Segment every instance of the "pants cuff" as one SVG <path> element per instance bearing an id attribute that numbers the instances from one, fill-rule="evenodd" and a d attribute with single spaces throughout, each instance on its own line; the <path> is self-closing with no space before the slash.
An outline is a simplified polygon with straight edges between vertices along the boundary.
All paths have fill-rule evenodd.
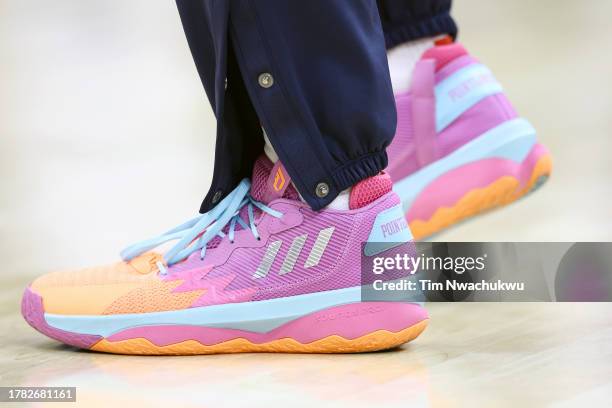
<path id="1" fill-rule="evenodd" d="M 358 159 L 350 161 L 334 171 L 331 176 L 338 192 L 342 191 L 354 185 L 358 182 L 367 178 L 372 177 L 378 174 L 387 167 L 388 161 L 386 151 L 379 152 L 371 153 Z"/>
<path id="2" fill-rule="evenodd" d="M 426 20 L 419 22 L 412 21 L 402 24 L 396 24 L 390 27 L 386 27 L 385 32 L 385 40 L 387 49 L 389 49 L 403 43 L 416 40 L 423 38 L 432 37 L 443 34 L 447 34 L 451 36 L 455 39 L 458 31 L 457 25 L 449 13 L 443 13 Z"/>

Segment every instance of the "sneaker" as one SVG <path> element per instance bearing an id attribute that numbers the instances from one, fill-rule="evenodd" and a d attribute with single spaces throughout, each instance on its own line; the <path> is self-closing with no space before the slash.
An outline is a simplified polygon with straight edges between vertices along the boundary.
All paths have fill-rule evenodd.
<path id="1" fill-rule="evenodd" d="M 73 346 L 98 351 L 125 354 L 196 354 L 250 352 L 342 353 L 372 351 L 396 347 L 417 337 L 427 327 L 428 315 L 421 305 L 408 302 L 362 301 L 361 259 L 363 252 L 368 253 L 366 242 L 393 241 L 396 248 L 409 244 L 412 238 L 402 213 L 399 197 L 392 191 L 390 178 L 383 174 L 363 181 L 352 189 L 349 211 L 325 209 L 316 213 L 301 201 L 282 165 L 261 157 L 256 162 L 251 183 L 246 179 L 213 209 L 157 237 L 133 245 L 122 252 L 123 260 L 112 265 L 74 271 L 50 273 L 37 279 L 26 289 L 22 301 L 22 314 L 30 325 L 47 336 Z M 165 253 L 153 252 L 160 246 L 171 241 L 179 241 Z"/>
<path id="2" fill-rule="evenodd" d="M 518 116 L 489 69 L 470 55 L 460 43 L 435 46 L 427 51 L 414 69 L 412 85 L 408 92 L 396 95 L 398 122 L 396 136 L 388 149 L 389 161 L 388 172 L 394 181 L 394 189 L 401 198 L 404 211 L 415 239 L 423 239 L 459 222 L 488 210 L 508 204 L 519 199 L 542 185 L 550 175 L 552 167 L 550 154 L 546 148 L 537 142 L 535 130 L 528 121 Z"/>

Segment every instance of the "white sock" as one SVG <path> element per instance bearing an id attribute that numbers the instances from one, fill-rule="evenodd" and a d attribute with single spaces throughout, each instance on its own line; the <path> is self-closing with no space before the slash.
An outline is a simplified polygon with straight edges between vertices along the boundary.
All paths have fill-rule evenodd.
<path id="1" fill-rule="evenodd" d="M 336 198 L 329 204 L 325 207 L 328 208 L 338 210 L 350 210 L 349 202 L 350 204 L 350 195 L 352 187 L 348 187 L 350 188 L 344 190 L 340 192 Z"/>
<path id="2" fill-rule="evenodd" d="M 424 52 L 433 47 L 437 38 L 432 37 L 409 42 L 401 44 L 389 50 L 387 54 L 392 86 L 394 94 L 406 92 L 410 89 L 413 71 L 416 64 L 421 58 Z"/>
<path id="3" fill-rule="evenodd" d="M 350 209 L 349 205 L 351 188 L 349 188 L 339 193 L 339 195 L 325 208 L 329 208 L 339 210 L 348 210 Z M 271 162 L 275 163 L 279 160 L 278 156 L 270 142 L 264 129 L 262 127 L 265 144 L 264 147 L 264 152 Z M 300 199 L 305 202 L 305 201 L 300 194 Z"/>
<path id="4" fill-rule="evenodd" d="M 270 161 L 275 164 L 279 159 L 278 155 L 277 154 L 271 144 L 267 135 L 266 131 L 262 128 L 265 143 L 264 148 L 264 152 Z"/>

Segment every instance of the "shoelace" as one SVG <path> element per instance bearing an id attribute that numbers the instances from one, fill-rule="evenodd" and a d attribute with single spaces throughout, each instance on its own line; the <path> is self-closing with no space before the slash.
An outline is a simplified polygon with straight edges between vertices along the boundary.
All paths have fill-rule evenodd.
<path id="1" fill-rule="evenodd" d="M 249 193 L 251 182 L 247 179 L 243 179 L 236 188 L 211 210 L 192 219 L 156 237 L 139 242 L 129 246 L 121 252 L 121 256 L 126 262 L 138 256 L 169 241 L 179 240 L 170 250 L 163 255 L 166 266 L 170 266 L 185 259 L 193 253 L 200 250 L 200 259 L 204 259 L 208 243 L 217 236 L 222 238 L 227 235 L 231 243 L 234 241 L 235 228 L 237 223 L 244 229 L 250 229 L 255 239 L 261 239 L 255 224 L 254 207 L 279 219 L 283 214 L 254 199 Z M 243 206 L 247 206 L 248 224 L 241 218 L 240 214 Z M 157 265 L 161 274 L 166 275 L 167 269 L 163 262 L 159 261 Z M 223 229 L 229 224 L 228 233 L 224 234 Z"/>

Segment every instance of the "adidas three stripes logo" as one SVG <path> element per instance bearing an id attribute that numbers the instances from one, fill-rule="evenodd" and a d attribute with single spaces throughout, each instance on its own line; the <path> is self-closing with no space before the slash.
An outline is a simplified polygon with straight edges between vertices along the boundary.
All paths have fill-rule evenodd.
<path id="1" fill-rule="evenodd" d="M 311 250 L 304 264 L 304 268 L 310 268 L 318 265 L 332 236 L 335 228 L 330 227 L 324 229 L 319 232 Z M 283 275 L 289 273 L 293 270 L 301 252 L 308 238 L 308 234 L 304 234 L 294 238 L 280 268 L 279 275 Z M 263 278 L 267 276 L 284 241 L 274 241 L 269 244 L 265 253 L 252 278 Z"/>

